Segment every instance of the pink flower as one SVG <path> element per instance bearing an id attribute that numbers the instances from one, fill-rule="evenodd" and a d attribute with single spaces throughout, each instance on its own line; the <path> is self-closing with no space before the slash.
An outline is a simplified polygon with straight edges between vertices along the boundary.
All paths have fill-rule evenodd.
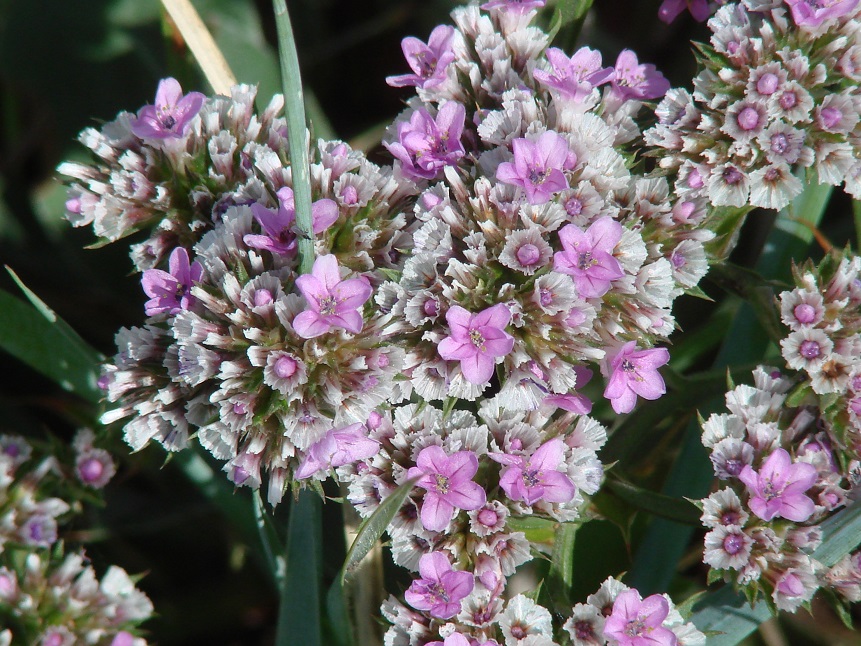
<path id="1" fill-rule="evenodd" d="M 203 94 L 195 91 L 183 96 L 180 84 L 173 78 L 161 79 L 158 86 L 154 105 L 148 105 L 141 108 L 136 119 L 131 121 L 131 130 L 137 136 L 143 139 L 165 139 L 178 138 L 183 137 L 189 124 L 201 109 L 205 98 Z"/>
<path id="2" fill-rule="evenodd" d="M 243 240 L 249 247 L 269 251 L 274 254 L 283 255 L 293 255 L 296 251 L 296 234 L 293 227 L 295 220 L 295 206 L 293 189 L 289 187 L 282 187 L 277 193 L 279 200 L 279 210 L 274 212 L 257 203 L 251 204 L 252 213 L 266 235 L 249 234 L 244 236 Z M 312 229 L 315 234 L 322 233 L 338 219 L 339 215 L 337 204 L 332 199 L 322 199 L 312 203 Z"/>
<path id="3" fill-rule="evenodd" d="M 561 50 L 557 48 L 547 49 L 546 56 L 552 67 L 552 73 L 539 69 L 534 70 L 534 77 L 545 86 L 555 89 L 563 95 L 576 101 L 583 101 L 592 91 L 596 87 L 612 80 L 615 74 L 614 68 L 601 68 L 602 58 L 601 53 L 588 47 L 582 47 L 570 58 Z"/>
<path id="4" fill-rule="evenodd" d="M 619 593 L 614 602 L 612 612 L 604 623 L 604 636 L 620 646 L 676 646 L 678 642 L 674 633 L 661 625 L 669 613 L 669 604 L 663 596 L 656 594 L 643 599 L 635 589 L 629 589 Z"/>
<path id="5" fill-rule="evenodd" d="M 621 224 L 606 215 L 593 222 L 585 232 L 574 224 L 565 225 L 558 234 L 564 250 L 554 254 L 554 270 L 572 276 L 576 284 L 579 294 L 584 298 L 597 298 L 603 296 L 610 288 L 611 282 L 625 275 L 620 264 L 613 256 L 613 251 L 621 239 L 623 230 Z"/>
<path id="6" fill-rule="evenodd" d="M 504 330 L 511 318 L 510 310 L 503 304 L 497 304 L 476 314 L 472 314 L 460 306 L 453 306 L 446 312 L 446 319 L 452 333 L 438 344 L 439 355 L 446 360 L 459 360 L 464 377 L 471 383 L 480 385 L 489 381 L 492 376 L 497 357 L 502 357 L 511 352 L 515 339 Z"/>
<path id="7" fill-rule="evenodd" d="M 452 46 L 455 31 L 453 27 L 441 25 L 435 28 L 431 33 L 427 44 L 414 37 L 407 37 L 402 40 L 402 50 L 407 61 L 414 73 L 405 75 L 391 76 L 387 77 L 386 81 L 390 86 L 397 87 L 414 86 L 425 89 L 435 87 L 443 83 L 447 77 L 446 68 L 455 58 Z"/>
<path id="8" fill-rule="evenodd" d="M 545 6 L 546 0 L 492 0 L 480 6 L 480 8 L 489 11 L 495 9 L 500 11 L 523 15 L 532 9 Z"/>
<path id="9" fill-rule="evenodd" d="M 665 384 L 657 369 L 668 362 L 670 357 L 666 348 L 658 348 L 637 350 L 636 342 L 630 341 L 623 346 L 610 361 L 611 376 L 604 392 L 604 397 L 611 400 L 611 405 L 616 413 L 627 413 L 633 410 L 638 395 L 648 400 L 659 399 L 666 391 Z"/>
<path id="10" fill-rule="evenodd" d="M 411 179 L 434 179 L 448 165 L 455 165 L 464 154 L 464 149 L 460 141 L 465 121 L 465 107 L 454 101 L 448 101 L 440 109 L 435 119 L 424 109 L 416 110 L 408 122 L 403 122 L 398 125 L 398 142 L 384 144 L 391 154 L 401 161 L 404 174 Z"/>
<path id="11" fill-rule="evenodd" d="M 567 475 L 558 470 L 563 457 L 563 441 L 555 437 L 539 447 L 529 459 L 522 456 L 503 453 L 493 453 L 489 454 L 492 459 L 507 466 L 500 476 L 500 486 L 511 500 L 516 501 L 521 500 L 530 506 L 543 499 L 549 502 L 563 503 L 571 500 L 576 492 L 576 487 Z"/>
<path id="12" fill-rule="evenodd" d="M 157 269 L 150 269 L 145 271 L 141 281 L 143 290 L 150 299 L 145 305 L 145 312 L 148 317 L 163 313 L 175 314 L 182 310 L 189 310 L 197 300 L 191 295 L 191 289 L 193 285 L 201 280 L 203 272 L 202 266 L 198 262 L 190 263 L 188 252 L 183 247 L 177 247 L 171 254 L 169 260 L 169 272 Z"/>
<path id="13" fill-rule="evenodd" d="M 794 22 L 800 26 L 804 25 L 816 27 L 826 20 L 838 18 L 848 14 L 854 10 L 858 4 L 859 0 L 784 0 L 790 9 Z"/>
<path id="14" fill-rule="evenodd" d="M 708 4 L 708 0 L 664 0 L 660 8 L 658 13 L 660 20 L 668 24 L 675 20 L 687 7 L 694 19 L 700 22 L 704 21 L 710 16 L 710 10 Z"/>
<path id="15" fill-rule="evenodd" d="M 303 338 L 313 338 L 329 332 L 332 327 L 340 327 L 354 334 L 361 331 L 363 324 L 363 316 L 359 310 L 370 297 L 373 290 L 368 281 L 363 278 L 341 280 L 337 259 L 333 254 L 317 257 L 311 273 L 300 276 L 296 279 L 296 284 L 308 303 L 309 308 L 295 316 L 293 323 L 294 330 Z"/>
<path id="16" fill-rule="evenodd" d="M 368 437 L 366 426 L 360 422 L 344 427 L 330 430 L 318 441 L 308 448 L 306 456 L 295 473 L 295 478 L 299 480 L 307 478 L 319 472 L 330 468 L 339 467 L 372 457 L 378 453 L 380 446 L 378 441 Z"/>
<path id="17" fill-rule="evenodd" d="M 530 204 L 545 204 L 553 194 L 568 188 L 568 181 L 562 170 L 573 168 L 576 163 L 576 155 L 569 151 L 566 140 L 553 131 L 546 131 L 534 142 L 523 138 L 513 140 L 514 161 L 502 163 L 498 166 L 496 176 L 498 181 L 519 186 L 525 190 Z"/>
<path id="18" fill-rule="evenodd" d="M 793 464 L 787 450 L 780 448 L 770 454 L 761 466 L 759 473 L 755 472 L 749 465 L 745 465 L 737 477 L 746 485 L 751 497 L 748 504 L 751 510 L 760 518 L 767 521 L 779 516 L 795 522 L 803 522 L 811 516 L 815 509 L 814 501 L 803 494 L 817 481 L 817 471 L 813 465 L 801 462 Z"/>
<path id="19" fill-rule="evenodd" d="M 474 576 L 468 571 L 454 571 L 447 557 L 442 552 L 432 552 L 422 556 L 419 562 L 419 573 L 422 578 L 414 581 L 405 593 L 405 600 L 414 608 L 421 611 L 427 611 L 434 617 L 441 619 L 449 619 L 461 610 L 461 601 L 471 593 L 474 586 Z"/>
<path id="20" fill-rule="evenodd" d="M 407 479 L 420 478 L 415 484 L 427 490 L 421 507 L 421 521 L 423 526 L 430 531 L 443 531 L 448 525 L 458 509 L 476 510 L 486 503 L 486 495 L 484 489 L 472 480 L 478 469 L 478 461 L 473 451 L 460 451 L 448 456 L 440 446 L 433 445 L 425 448 L 420 452 L 416 460 L 417 466 L 409 469 L 406 475 Z"/>
<path id="21" fill-rule="evenodd" d="M 652 64 L 639 64 L 636 54 L 632 50 L 625 49 L 618 55 L 615 67 L 615 77 L 612 81 L 612 94 L 623 100 L 632 98 L 639 100 L 656 99 L 664 96 L 671 86 L 669 82 Z"/>

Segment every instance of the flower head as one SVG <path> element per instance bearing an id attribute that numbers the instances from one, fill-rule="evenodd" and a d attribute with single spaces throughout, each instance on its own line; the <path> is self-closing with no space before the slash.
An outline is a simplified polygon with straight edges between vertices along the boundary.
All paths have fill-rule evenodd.
<path id="1" fill-rule="evenodd" d="M 414 73 L 387 77 L 386 81 L 390 86 L 397 87 L 415 86 L 419 88 L 433 88 L 443 83 L 446 78 L 446 68 L 455 58 L 452 46 L 455 31 L 452 27 L 439 25 L 431 33 L 427 44 L 414 37 L 404 38 L 402 42 L 402 50 L 407 61 Z"/>
<path id="2" fill-rule="evenodd" d="M 566 140 L 554 131 L 546 131 L 535 141 L 524 139 L 514 139 L 513 146 L 514 161 L 500 164 L 496 176 L 498 181 L 519 186 L 525 190 L 529 204 L 543 204 L 549 201 L 552 195 L 569 187 L 568 181 L 563 172 L 576 164 L 576 155 L 569 150 Z"/>
<path id="3" fill-rule="evenodd" d="M 749 503 L 751 511 L 762 519 L 767 521 L 779 516 L 797 522 L 803 522 L 811 516 L 815 509 L 814 502 L 803 493 L 811 488 L 818 478 L 815 466 L 804 462 L 792 463 L 790 455 L 785 449 L 779 448 L 770 454 L 763 463 L 758 473 L 746 464 L 737 477 L 746 485 L 751 496 Z"/>
<path id="4" fill-rule="evenodd" d="M 567 475 L 558 470 L 563 458 L 563 443 L 561 439 L 555 438 L 545 443 L 535 451 L 531 457 L 501 453 L 489 454 L 492 459 L 507 466 L 500 476 L 500 486 L 511 500 L 521 500 L 530 506 L 543 499 L 549 502 L 562 503 L 570 501 L 576 493 L 576 488 Z"/>
<path id="5" fill-rule="evenodd" d="M 497 304 L 476 314 L 471 313 L 459 306 L 453 306 L 446 312 L 446 319 L 452 333 L 438 344 L 439 356 L 446 360 L 459 360 L 464 377 L 471 383 L 480 385 L 490 381 L 497 358 L 511 353 L 515 339 L 504 330 L 511 320 L 511 311 L 503 304 Z"/>
<path id="6" fill-rule="evenodd" d="M 418 610 L 427 611 L 434 617 L 447 620 L 457 614 L 461 608 L 461 601 L 471 593 L 474 586 L 474 578 L 472 573 L 464 571 L 454 571 L 447 557 L 441 552 L 432 552 L 422 556 L 419 562 L 419 573 L 422 578 L 414 581 L 405 593 L 406 602 Z"/>
<path id="7" fill-rule="evenodd" d="M 193 92 L 183 95 L 181 87 L 177 80 L 172 78 L 161 79 L 158 86 L 154 105 L 144 106 L 139 112 L 136 120 L 133 120 L 131 127 L 133 133 L 143 139 L 171 139 L 183 137 L 189 124 L 201 109 L 205 96 L 198 92 Z"/>
<path id="8" fill-rule="evenodd" d="M 611 615 L 605 620 L 604 635 L 620 646 L 676 646 L 678 641 L 674 633 L 662 625 L 669 613 L 669 604 L 663 596 L 656 594 L 643 599 L 635 589 L 629 589 L 620 593 L 614 601 Z"/>
<path id="9" fill-rule="evenodd" d="M 419 453 L 416 462 L 417 466 L 408 470 L 407 479 L 418 477 L 417 485 L 427 490 L 421 507 L 421 519 L 423 527 L 431 531 L 444 531 L 458 509 L 476 510 L 486 503 L 486 494 L 482 487 L 472 480 L 478 469 L 478 461 L 473 451 L 460 451 L 448 456 L 441 447 L 433 445 L 425 448 Z"/>
<path id="10" fill-rule="evenodd" d="M 296 284 L 308 303 L 308 308 L 294 317 L 293 326 L 297 333 L 304 338 L 313 338 L 329 332 L 333 327 L 340 327 L 355 335 L 362 330 L 363 318 L 359 310 L 370 297 L 373 290 L 368 281 L 362 278 L 341 280 L 337 259 L 333 254 L 317 257 L 311 273 L 296 278 Z"/>
<path id="11" fill-rule="evenodd" d="M 610 362 L 611 375 L 603 396 L 610 400 L 615 413 L 627 413 L 633 410 L 638 395 L 648 400 L 656 400 L 666 392 L 665 383 L 657 369 L 668 362 L 670 357 L 666 348 L 657 348 L 638 350 L 636 341 L 629 341 L 617 352 Z"/>
<path id="12" fill-rule="evenodd" d="M 171 254 L 169 260 L 169 272 L 157 269 L 150 269 L 145 271 L 142 277 L 142 285 L 144 292 L 151 298 L 145 305 L 145 311 L 148 317 L 164 313 L 175 314 L 182 310 L 188 310 L 194 305 L 195 299 L 191 294 L 192 285 L 201 280 L 203 272 L 202 267 L 197 261 L 190 263 L 188 252 L 183 247 L 177 247 Z"/>

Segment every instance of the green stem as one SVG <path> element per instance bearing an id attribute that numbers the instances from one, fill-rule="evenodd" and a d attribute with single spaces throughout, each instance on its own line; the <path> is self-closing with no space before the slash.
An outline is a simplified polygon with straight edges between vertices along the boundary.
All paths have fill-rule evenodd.
<path id="1" fill-rule="evenodd" d="M 310 163 L 306 138 L 307 134 L 303 91 L 297 51 L 292 28 L 285 0 L 273 0 L 275 19 L 278 36 L 278 46 L 288 132 L 289 152 L 291 166 L 296 218 L 296 225 L 300 232 L 298 241 L 299 273 L 310 273 L 314 262 L 314 247 L 311 211 Z"/>

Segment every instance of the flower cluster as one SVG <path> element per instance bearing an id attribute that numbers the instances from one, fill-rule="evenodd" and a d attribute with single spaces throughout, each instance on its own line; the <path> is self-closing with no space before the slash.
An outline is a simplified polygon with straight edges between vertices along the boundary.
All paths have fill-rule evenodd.
<path id="1" fill-rule="evenodd" d="M 422 579 L 414 583 L 407 593 L 407 601 L 414 607 L 429 611 L 430 617 L 411 610 L 392 597 L 384 603 L 383 614 L 393 624 L 386 636 L 386 643 L 425 646 L 500 646 L 556 646 L 562 642 L 578 646 L 702 646 L 706 636 L 684 619 L 667 595 L 653 595 L 643 599 L 637 591 L 609 577 L 594 594 L 589 595 L 585 603 L 577 603 L 560 623 L 549 610 L 525 595 L 517 595 L 506 601 L 491 598 L 479 591 L 482 584 L 463 577 L 464 572 L 453 570 L 445 557 L 429 555 L 421 559 Z M 455 607 L 444 610 L 449 604 Z"/>
<path id="2" fill-rule="evenodd" d="M 675 193 L 684 198 L 705 196 L 715 206 L 783 208 L 802 190 L 802 171 L 807 181 L 838 185 L 854 196 L 861 196 L 861 127 L 858 83 L 861 78 L 861 51 L 857 42 L 857 28 L 861 7 L 857 1 L 819 2 L 811 0 L 744 0 L 725 4 L 708 23 L 713 34 L 709 44 L 699 45 L 700 74 L 695 78 L 693 94 L 682 88 L 670 90 L 657 108 L 658 124 L 645 133 L 647 143 L 658 148 L 661 166 L 675 174 Z"/>
<path id="3" fill-rule="evenodd" d="M 635 54 L 627 49 L 611 67 L 603 67 L 600 53 L 585 46 L 571 56 L 548 46 L 547 35 L 531 24 L 538 3 L 500 2 L 456 9 L 452 14 L 456 27 L 439 26 L 426 44 L 413 38 L 404 41 L 404 53 L 416 74 L 389 78 L 390 85 L 415 86 L 417 94 L 390 130 L 385 144 L 395 157 L 396 172 L 417 182 L 423 191 L 417 199 L 415 245 L 398 279 L 383 284 L 375 301 L 392 316 L 390 332 L 402 340 L 406 354 L 405 375 L 412 393 L 426 400 L 476 400 L 498 379 L 505 408 L 530 411 L 547 404 L 586 414 L 592 405 L 580 393 L 591 363 L 609 380 L 604 395 L 618 412 L 631 412 L 638 396 L 654 400 L 666 390 L 657 368 L 668 360 L 666 352 L 651 347 L 666 340 L 676 325 L 670 311 L 674 298 L 696 285 L 708 267 L 704 244 L 713 234 L 700 226 L 706 214 L 703 201 L 674 199 L 664 178 L 648 178 L 630 170 L 628 160 L 640 131 L 636 120 L 644 101 L 662 96 L 670 85 L 652 65 L 640 64 Z"/>

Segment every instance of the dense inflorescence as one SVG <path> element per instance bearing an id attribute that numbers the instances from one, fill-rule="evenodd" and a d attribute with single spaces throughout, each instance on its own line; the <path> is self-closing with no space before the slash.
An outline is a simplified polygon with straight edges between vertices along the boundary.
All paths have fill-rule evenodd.
<path id="1" fill-rule="evenodd" d="M 706 197 L 713 206 L 783 208 L 802 191 L 803 181 L 842 185 L 853 197 L 861 195 L 861 130 L 858 83 L 861 78 L 860 7 L 856 1 L 819 3 L 806 0 L 744 0 L 722 6 L 708 23 L 713 34 L 709 44 L 699 44 L 698 59 L 701 71 L 694 80 L 694 93 L 681 88 L 671 89 L 657 108 L 658 124 L 644 134 L 648 144 L 656 147 L 661 166 L 675 175 L 675 191 L 681 198 Z"/>

